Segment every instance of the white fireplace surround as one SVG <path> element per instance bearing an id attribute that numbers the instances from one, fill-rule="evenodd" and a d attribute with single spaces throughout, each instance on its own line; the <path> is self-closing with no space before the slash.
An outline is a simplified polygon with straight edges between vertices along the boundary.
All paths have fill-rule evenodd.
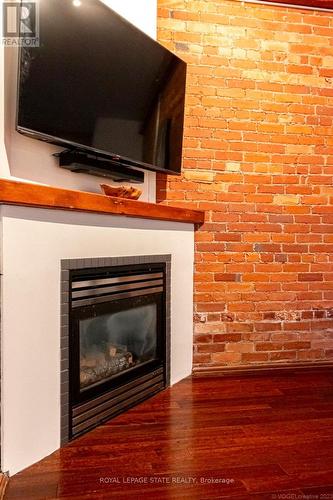
<path id="1" fill-rule="evenodd" d="M 148 220 L 118 216 L 10 206 L 0 207 L 1 337 L 2 369 L 1 374 L 1 456 L 2 470 L 14 474 L 48 455 L 60 447 L 60 273 L 61 259 L 133 256 L 155 254 L 171 254 L 171 384 L 191 374 L 192 365 L 194 224 L 186 223 Z"/>

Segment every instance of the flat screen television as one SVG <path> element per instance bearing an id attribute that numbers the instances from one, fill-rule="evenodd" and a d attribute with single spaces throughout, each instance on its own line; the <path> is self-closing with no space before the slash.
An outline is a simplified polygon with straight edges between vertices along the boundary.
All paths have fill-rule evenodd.
<path id="1" fill-rule="evenodd" d="M 126 165 L 174 174 L 180 173 L 181 167 L 186 76 L 186 63 L 110 9 L 100 0 L 39 0 L 40 47 L 21 47 L 19 57 L 17 129 L 20 133 L 76 151 L 87 153 L 118 162 L 119 166 Z"/>

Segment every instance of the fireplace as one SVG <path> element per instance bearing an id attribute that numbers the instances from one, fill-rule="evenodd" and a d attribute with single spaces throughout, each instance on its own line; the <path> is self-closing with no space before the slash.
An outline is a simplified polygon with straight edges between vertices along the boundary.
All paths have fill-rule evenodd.
<path id="1" fill-rule="evenodd" d="M 70 440 L 126 410 L 163 389 L 169 385 L 169 354 L 170 260 L 169 256 L 148 256 L 119 259 L 86 259 L 63 261 L 63 269 L 66 280 L 63 280 L 65 301 L 64 305 L 67 339 L 64 343 L 63 355 L 62 388 L 62 443 Z"/>

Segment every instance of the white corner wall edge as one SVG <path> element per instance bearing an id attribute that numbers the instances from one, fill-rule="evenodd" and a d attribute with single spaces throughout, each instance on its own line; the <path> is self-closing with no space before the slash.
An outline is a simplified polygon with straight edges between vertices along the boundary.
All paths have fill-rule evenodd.
<path id="1" fill-rule="evenodd" d="M 45 457 L 60 447 L 60 259 L 74 258 L 161 254 L 172 254 L 171 274 L 171 384 L 175 383 L 191 374 L 193 337 L 193 288 L 194 228 L 192 224 L 145 220 L 115 216 L 65 212 L 22 207 L 2 206 L 0 210 L 1 250 L 1 338 L 2 365 L 1 382 L 1 440 L 2 470 L 7 471 L 12 475 Z"/>
<path id="2" fill-rule="evenodd" d="M 99 184 L 106 179 L 81 173 L 75 174 L 58 167 L 56 159 L 51 154 L 61 150 L 59 147 L 29 138 L 17 133 L 15 129 L 17 64 L 18 50 L 14 48 L 4 48 L 0 43 L 0 174 L 0 178 L 7 178 L 49 185 L 71 189 L 94 192 L 100 192 Z M 157 8 L 157 0 L 101 0 L 107 5 L 156 40 Z M 141 187 L 143 191 L 142 200 L 156 202 L 156 173 L 145 171 L 145 180 Z M 2 8 L 0 18 L 1 25 Z"/>
<path id="3" fill-rule="evenodd" d="M 6 178 L 10 177 L 9 165 L 6 151 L 5 146 L 5 111 L 4 107 L 5 101 L 4 76 L 4 48 L 2 44 L 0 44 L 0 178 Z M 0 27 L 4 26 L 3 25 L 3 11 L 2 6 L 3 0 L 0 0 Z"/>

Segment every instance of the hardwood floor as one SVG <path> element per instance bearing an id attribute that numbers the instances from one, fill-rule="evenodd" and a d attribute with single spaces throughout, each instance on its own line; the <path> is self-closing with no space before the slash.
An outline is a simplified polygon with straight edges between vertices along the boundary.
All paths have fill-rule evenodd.
<path id="1" fill-rule="evenodd" d="M 11 478 L 5 499 L 45 499 L 66 498 L 74 500 L 119 498 L 154 499 L 267 499 L 290 498 L 333 499 L 333 371 L 264 377 L 187 379 L 75 441 L 37 464 Z"/>

